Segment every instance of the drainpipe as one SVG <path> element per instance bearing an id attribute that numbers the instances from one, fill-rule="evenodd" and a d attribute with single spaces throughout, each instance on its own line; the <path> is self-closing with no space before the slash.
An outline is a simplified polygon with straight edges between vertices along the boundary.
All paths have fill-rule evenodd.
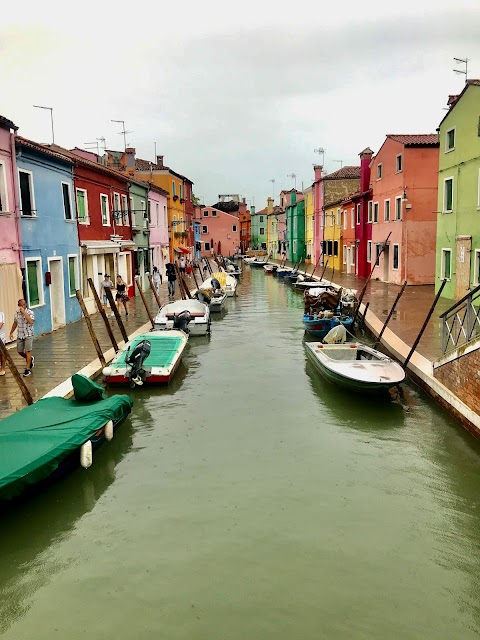
<path id="1" fill-rule="evenodd" d="M 10 133 L 10 147 L 12 166 L 13 188 L 14 212 L 14 216 L 17 241 L 17 250 L 19 258 L 20 267 L 23 268 L 24 266 L 23 252 L 21 249 L 21 235 L 19 218 L 20 214 L 18 195 L 18 175 L 16 163 L 16 150 L 15 143 L 16 133 Z"/>

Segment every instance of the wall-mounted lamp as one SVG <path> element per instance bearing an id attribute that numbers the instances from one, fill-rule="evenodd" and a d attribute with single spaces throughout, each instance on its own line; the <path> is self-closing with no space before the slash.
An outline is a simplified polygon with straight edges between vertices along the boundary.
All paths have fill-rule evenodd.
<path id="1" fill-rule="evenodd" d="M 404 191 L 403 193 L 402 200 L 405 201 L 407 200 L 406 188 L 404 186 Z"/>

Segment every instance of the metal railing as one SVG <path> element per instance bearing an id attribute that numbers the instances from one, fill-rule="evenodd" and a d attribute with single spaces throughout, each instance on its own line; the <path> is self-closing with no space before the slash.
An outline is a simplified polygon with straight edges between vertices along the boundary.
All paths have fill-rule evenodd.
<path id="1" fill-rule="evenodd" d="M 480 284 L 440 316 L 443 322 L 442 335 L 442 348 L 443 354 L 450 352 L 463 345 L 480 336 Z"/>

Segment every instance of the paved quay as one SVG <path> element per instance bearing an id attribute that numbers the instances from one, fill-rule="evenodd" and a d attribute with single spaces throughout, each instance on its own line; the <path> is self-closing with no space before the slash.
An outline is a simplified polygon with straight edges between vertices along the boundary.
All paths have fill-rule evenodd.
<path id="1" fill-rule="evenodd" d="M 75 373 L 97 358 L 97 355 L 84 318 L 76 322 L 65 326 L 52 333 L 36 337 L 34 343 L 35 365 L 32 376 L 24 380 L 35 402 Z M 0 378 L 0 419 L 4 418 L 27 405 L 15 380 L 7 368 L 7 374 Z M 129 303 L 129 314 L 127 318 L 122 307 L 122 317 L 128 336 L 149 320 L 140 295 L 136 295 Z M 112 347 L 102 317 L 97 313 L 90 316 L 103 353 Z M 154 316 L 157 306 L 153 292 L 149 290 L 144 293 L 150 310 Z M 109 321 L 118 344 L 123 340 L 115 318 L 108 316 Z M 10 352 L 19 370 L 23 372 L 24 360 L 19 357 L 13 344 Z M 169 301 L 166 281 L 161 285 L 160 298 L 162 303 Z M 196 287 L 193 279 L 188 281 L 191 291 Z M 179 300 L 180 296 L 177 282 L 175 298 Z"/>

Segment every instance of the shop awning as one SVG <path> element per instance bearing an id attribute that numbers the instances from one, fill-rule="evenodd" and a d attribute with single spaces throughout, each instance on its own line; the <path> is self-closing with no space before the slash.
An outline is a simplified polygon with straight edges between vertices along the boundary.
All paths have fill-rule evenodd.
<path id="1" fill-rule="evenodd" d="M 180 253 L 189 254 L 190 252 L 190 250 L 182 247 L 176 247 L 174 250 L 175 252 Z"/>
<path id="2" fill-rule="evenodd" d="M 119 243 L 111 241 L 97 241 L 93 240 L 91 241 L 81 241 L 81 246 L 84 251 L 88 255 L 95 255 L 111 253 L 116 253 L 120 252 L 121 247 Z"/>

